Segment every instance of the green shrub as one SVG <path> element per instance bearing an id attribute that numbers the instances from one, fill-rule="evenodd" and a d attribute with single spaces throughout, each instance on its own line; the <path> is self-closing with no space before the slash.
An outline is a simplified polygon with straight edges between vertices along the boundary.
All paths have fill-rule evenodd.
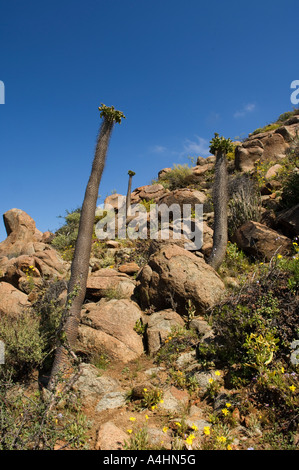
<path id="1" fill-rule="evenodd" d="M 246 357 L 247 365 L 256 369 L 261 372 L 263 371 L 265 366 L 269 365 L 272 361 L 274 352 L 278 349 L 277 343 L 280 341 L 274 335 L 271 331 L 265 331 L 262 333 L 250 333 L 250 335 L 247 335 L 244 345 L 243 345 L 246 351 Z"/>
<path id="2" fill-rule="evenodd" d="M 299 305 L 298 297 L 294 296 L 293 287 L 288 283 L 292 274 L 289 266 L 278 263 L 276 267 L 267 269 L 261 277 L 243 286 L 240 291 L 235 293 L 220 304 L 214 307 L 209 316 L 215 335 L 215 342 L 211 345 L 199 346 L 199 358 L 202 363 L 213 361 L 223 367 L 228 366 L 236 380 L 251 378 L 255 369 L 248 366 L 249 362 L 252 366 L 252 355 L 249 351 L 249 346 L 254 344 L 255 339 L 259 337 L 264 343 L 279 340 L 279 349 L 273 350 L 275 362 L 281 360 L 286 360 L 290 351 L 289 347 L 299 329 L 298 309 Z M 299 264 L 298 260 L 293 260 L 294 264 Z"/>
<path id="3" fill-rule="evenodd" d="M 255 135 L 261 133 L 273 130 L 277 130 L 276 129 L 281 126 L 280 125 L 279 123 L 272 123 L 260 128 L 258 128 L 254 131 L 253 131 L 251 135 Z"/>
<path id="4" fill-rule="evenodd" d="M 289 111 L 281 114 L 277 119 L 276 121 L 265 126 L 261 128 L 259 128 L 252 132 L 252 135 L 256 135 L 256 134 L 269 131 L 274 130 L 281 126 L 285 121 L 294 116 L 299 114 L 299 109 L 294 109 L 293 111 Z"/>
<path id="5" fill-rule="evenodd" d="M 279 257 L 278 265 L 279 269 L 285 272 L 288 277 L 288 286 L 291 291 L 295 293 L 298 292 L 299 286 L 299 251 L 297 242 L 293 243 L 295 249 L 297 253 L 293 257 L 289 258 Z"/>
<path id="6" fill-rule="evenodd" d="M 278 123 L 282 123 L 290 118 L 294 115 L 294 112 L 293 111 L 290 111 L 283 113 L 278 117 L 277 121 Z"/>
<path id="7" fill-rule="evenodd" d="M 196 332 L 190 329 L 182 328 L 174 328 L 169 335 L 162 346 L 158 351 L 156 359 L 158 363 L 165 362 L 168 367 L 172 366 L 176 369 L 176 361 L 180 354 L 194 348 L 197 343 L 198 338 Z"/>
<path id="8" fill-rule="evenodd" d="M 43 362 L 43 368 L 50 368 L 53 360 L 53 354 L 56 344 L 57 335 L 61 324 L 61 320 L 65 305 L 65 301 L 63 297 L 61 297 L 64 292 L 66 293 L 67 285 L 65 281 L 61 280 L 54 281 L 52 280 L 46 280 L 35 301 L 32 305 L 32 311 L 40 321 L 39 326 L 40 334 L 43 339 L 43 350 L 45 355 L 45 359 Z"/>
<path id="9" fill-rule="evenodd" d="M 61 251 L 65 250 L 70 247 L 74 247 L 77 239 L 81 211 L 80 207 L 72 212 L 66 211 L 67 213 L 65 217 L 65 224 L 57 230 L 55 234 L 55 238 L 52 240 L 52 244 L 57 250 Z"/>
<path id="10" fill-rule="evenodd" d="M 154 200 L 155 199 L 152 199 L 148 201 L 147 202 L 144 198 L 140 203 L 141 204 L 144 206 L 147 212 L 150 212 L 151 206 L 151 205 L 155 205 L 156 204 Z"/>
<path id="11" fill-rule="evenodd" d="M 288 177 L 284 185 L 283 191 L 282 194 L 281 202 L 284 208 L 290 208 L 298 204 L 299 204 L 299 173 L 295 172 L 292 172 Z"/>
<path id="12" fill-rule="evenodd" d="M 52 396 L 46 399 L 38 392 L 33 393 L 20 386 L 16 387 L 11 381 L 5 380 L 0 380 L 0 450 L 54 450 L 54 448 L 82 449 L 86 448 L 88 422 L 81 412 L 80 406 L 71 404 L 74 400 L 69 391 L 62 394 L 58 403 L 52 400 Z"/>
<path id="13" fill-rule="evenodd" d="M 235 179 L 235 181 L 230 184 L 230 198 L 228 206 L 229 208 L 228 222 L 229 232 L 229 236 L 232 237 L 237 229 L 246 222 L 251 220 L 259 222 L 261 218 L 262 210 L 260 194 L 256 185 L 249 177 L 242 175 Z"/>
<path id="14" fill-rule="evenodd" d="M 239 249 L 236 243 L 232 243 L 229 241 L 227 245 L 226 257 L 223 263 L 220 268 L 220 273 L 227 276 L 238 277 L 242 278 L 243 276 L 248 274 L 252 266 L 248 258 L 243 251 Z"/>
<path id="15" fill-rule="evenodd" d="M 188 164 L 180 165 L 182 164 L 175 164 L 171 172 L 166 174 L 159 179 L 159 183 L 160 183 L 166 188 L 172 190 L 187 187 L 190 182 L 190 178 L 192 175 L 192 170 Z"/>
<path id="16" fill-rule="evenodd" d="M 0 323 L 0 337 L 5 346 L 5 362 L 0 369 L 1 376 L 11 376 L 18 379 L 27 375 L 35 368 L 41 366 L 43 360 L 45 356 L 44 349 L 45 343 L 45 339 L 40 333 L 40 320 L 36 315 L 31 312 L 23 311 L 25 312 L 15 318 L 2 316 Z"/>

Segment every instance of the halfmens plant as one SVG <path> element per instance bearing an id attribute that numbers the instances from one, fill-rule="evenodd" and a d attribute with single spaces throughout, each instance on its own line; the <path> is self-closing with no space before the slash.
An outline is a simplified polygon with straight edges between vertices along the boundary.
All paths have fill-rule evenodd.
<path id="1" fill-rule="evenodd" d="M 216 155 L 215 171 L 215 175 L 213 191 L 214 219 L 213 248 L 207 262 L 207 263 L 216 270 L 219 268 L 225 258 L 228 238 L 228 215 L 227 211 L 228 197 L 228 184 L 227 161 L 227 153 L 233 151 L 233 145 L 231 139 L 225 139 L 224 137 L 220 137 L 216 132 L 214 137 L 210 143 L 210 152 Z"/>
<path id="2" fill-rule="evenodd" d="M 124 114 L 113 107 L 108 107 L 103 104 L 99 107 L 100 115 L 103 119 L 97 141 L 93 163 L 82 206 L 77 240 L 73 259 L 71 267 L 71 275 L 68 287 L 68 295 L 62 329 L 65 341 L 59 340 L 57 347 L 49 385 L 50 389 L 55 381 L 55 376 L 63 370 L 71 370 L 70 356 L 65 345 L 67 342 L 69 350 L 73 350 L 77 339 L 81 308 L 85 297 L 86 289 L 86 285 L 89 269 L 89 262 L 91 250 L 98 193 L 100 183 L 105 164 L 110 139 L 113 129 L 115 123 L 121 123 L 122 118 L 125 118 Z M 69 305 L 70 295 L 76 292 L 76 294 Z"/>

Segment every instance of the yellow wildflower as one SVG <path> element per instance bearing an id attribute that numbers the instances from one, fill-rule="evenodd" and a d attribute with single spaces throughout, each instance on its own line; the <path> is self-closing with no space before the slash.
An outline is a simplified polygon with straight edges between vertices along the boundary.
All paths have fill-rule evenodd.
<path id="1" fill-rule="evenodd" d="M 229 412 L 230 411 L 226 408 L 223 408 L 222 411 L 222 412 L 224 415 L 225 417 Z"/>
<path id="2" fill-rule="evenodd" d="M 198 427 L 194 424 L 192 424 L 191 429 L 195 430 L 193 431 L 198 431 Z"/>
<path id="3" fill-rule="evenodd" d="M 215 375 L 218 376 L 220 376 L 221 375 L 219 371 L 215 371 Z"/>
<path id="4" fill-rule="evenodd" d="M 193 441 L 195 437 L 193 434 L 190 434 L 186 440 L 185 442 L 189 445 L 192 445 Z"/>
<path id="5" fill-rule="evenodd" d="M 293 393 L 296 389 L 297 388 L 293 385 L 292 384 L 289 388 Z"/>
<path id="6" fill-rule="evenodd" d="M 165 425 L 162 430 L 165 434 L 166 433 L 168 429 Z"/>
<path id="7" fill-rule="evenodd" d="M 211 378 L 209 380 L 210 385 L 211 384 L 215 381 Z"/>
<path id="8" fill-rule="evenodd" d="M 127 432 L 130 434 L 133 432 L 132 429 L 128 429 Z"/>
<path id="9" fill-rule="evenodd" d="M 210 436 L 210 427 L 209 426 L 205 426 L 203 430 L 204 434 L 208 436 L 209 434 Z"/>
<path id="10" fill-rule="evenodd" d="M 224 443 L 226 442 L 226 437 L 224 436 L 218 436 L 217 439 L 219 442 Z"/>
<path id="11" fill-rule="evenodd" d="M 227 447 L 227 450 L 232 450 L 232 448 L 229 444 Z"/>
<path id="12" fill-rule="evenodd" d="M 136 419 L 137 418 L 133 417 L 128 418 L 131 420 L 129 421 L 136 421 Z"/>
<path id="13" fill-rule="evenodd" d="M 226 403 L 226 407 L 228 408 L 232 406 L 231 405 L 230 403 Z"/>

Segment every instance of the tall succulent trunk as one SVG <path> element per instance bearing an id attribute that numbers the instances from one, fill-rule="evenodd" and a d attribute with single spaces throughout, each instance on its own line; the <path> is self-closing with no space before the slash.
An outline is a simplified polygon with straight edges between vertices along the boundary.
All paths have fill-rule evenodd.
<path id="1" fill-rule="evenodd" d="M 136 173 L 130 170 L 128 172 L 129 177 L 127 194 L 126 201 L 126 216 L 130 215 L 131 214 L 130 210 L 131 202 L 131 192 L 132 182 L 132 178 L 135 174 Z"/>
<path id="2" fill-rule="evenodd" d="M 65 307 L 64 318 L 65 323 L 62 328 L 63 335 L 61 335 L 56 351 L 49 384 L 50 389 L 53 386 L 55 377 L 60 373 L 64 374 L 72 370 L 69 351 L 73 349 L 76 343 L 82 305 L 86 294 L 86 286 L 89 269 L 89 264 L 91 249 L 96 207 L 97 203 L 99 186 L 104 168 L 108 146 L 114 124 L 113 120 L 104 119 L 101 126 L 97 141 L 94 159 L 90 176 L 86 189 L 82 207 L 79 227 L 75 250 L 71 268 L 71 274 L 68 286 L 68 291 L 67 302 Z"/>
<path id="3" fill-rule="evenodd" d="M 132 175 L 130 175 L 129 178 L 127 194 L 126 201 L 126 216 L 130 215 L 131 196 L 132 179 Z"/>
<path id="4" fill-rule="evenodd" d="M 228 184 L 227 163 L 226 152 L 219 150 L 216 152 L 215 175 L 213 190 L 214 220 L 213 249 L 206 263 L 210 265 L 216 270 L 220 267 L 225 257 L 226 253 L 228 238 L 227 210 L 228 202 Z"/>

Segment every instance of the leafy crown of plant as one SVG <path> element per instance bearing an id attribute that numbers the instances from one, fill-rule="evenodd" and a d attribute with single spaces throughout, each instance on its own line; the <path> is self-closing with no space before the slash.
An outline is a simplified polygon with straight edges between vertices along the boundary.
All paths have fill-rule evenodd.
<path id="1" fill-rule="evenodd" d="M 129 170 L 128 173 L 129 176 L 134 176 L 136 173 L 133 171 Z"/>
<path id="2" fill-rule="evenodd" d="M 226 139 L 222 136 L 220 138 L 218 133 L 214 133 L 214 137 L 210 142 L 210 149 L 209 149 L 212 154 L 215 155 L 217 151 L 221 151 L 226 153 L 231 152 L 233 151 L 234 147 L 231 139 L 230 138 Z"/>
<path id="3" fill-rule="evenodd" d="M 115 109 L 114 106 L 109 107 L 102 103 L 100 104 L 102 105 L 98 108 L 100 112 L 101 112 L 100 117 L 104 117 L 107 120 L 111 122 L 111 121 L 115 121 L 115 122 L 120 124 L 122 118 L 124 119 L 126 118 L 123 112 L 120 111 Z"/>

